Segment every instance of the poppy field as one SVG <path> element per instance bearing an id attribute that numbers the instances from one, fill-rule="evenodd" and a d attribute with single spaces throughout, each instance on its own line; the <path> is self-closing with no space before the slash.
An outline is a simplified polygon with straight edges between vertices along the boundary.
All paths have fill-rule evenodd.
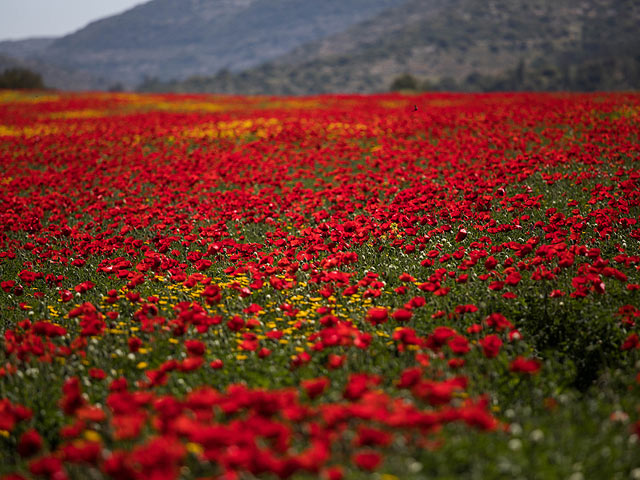
<path id="1" fill-rule="evenodd" d="M 640 94 L 549 94 L 320 96 L 298 98 L 31 92 L 3 92 L 0 97 L 0 479 L 338 479 L 640 479 Z"/>

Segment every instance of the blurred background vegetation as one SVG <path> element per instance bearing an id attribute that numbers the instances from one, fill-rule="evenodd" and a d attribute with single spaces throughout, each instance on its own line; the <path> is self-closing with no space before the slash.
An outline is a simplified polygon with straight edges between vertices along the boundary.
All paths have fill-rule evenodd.
<path id="1" fill-rule="evenodd" d="M 599 58 L 568 64 L 545 64 L 544 61 L 534 62 L 528 66 L 523 59 L 513 68 L 497 74 L 485 74 L 474 72 L 462 78 L 444 77 L 437 80 L 430 80 L 418 78 L 408 73 L 402 74 L 393 79 L 389 90 L 396 91 L 412 91 L 416 92 L 433 91 L 485 92 L 508 91 L 609 91 L 638 89 L 640 85 L 640 55 L 635 56 Z"/>
<path id="2" fill-rule="evenodd" d="M 0 89 L 44 89 L 45 87 L 41 75 L 28 69 L 22 68 L 11 68 L 3 71 L 0 75 Z"/>

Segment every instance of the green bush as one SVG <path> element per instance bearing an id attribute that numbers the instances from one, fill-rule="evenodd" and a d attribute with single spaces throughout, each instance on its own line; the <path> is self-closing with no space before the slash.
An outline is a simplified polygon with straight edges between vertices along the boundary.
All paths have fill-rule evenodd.
<path id="1" fill-rule="evenodd" d="M 410 90 L 418 90 L 419 88 L 418 80 L 410 74 L 406 73 L 399 76 L 394 79 L 390 87 L 391 91 Z"/>
<path id="2" fill-rule="evenodd" d="M 0 89 L 44 89 L 45 87 L 41 75 L 26 68 L 13 68 L 4 70 L 2 74 L 0 74 Z"/>

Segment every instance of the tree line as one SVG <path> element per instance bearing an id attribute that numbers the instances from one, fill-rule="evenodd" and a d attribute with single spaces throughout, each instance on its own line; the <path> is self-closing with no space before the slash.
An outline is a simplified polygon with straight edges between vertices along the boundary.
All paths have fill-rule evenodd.
<path id="1" fill-rule="evenodd" d="M 591 59 L 575 64 L 566 63 L 561 65 L 540 63 L 528 65 L 522 59 L 515 67 L 496 74 L 483 74 L 475 71 L 462 78 L 444 77 L 436 79 L 421 79 L 408 73 L 402 74 L 393 79 L 389 88 L 393 91 L 445 91 L 478 92 L 510 91 L 620 91 L 640 89 L 640 54 L 635 56 L 615 57 Z"/>

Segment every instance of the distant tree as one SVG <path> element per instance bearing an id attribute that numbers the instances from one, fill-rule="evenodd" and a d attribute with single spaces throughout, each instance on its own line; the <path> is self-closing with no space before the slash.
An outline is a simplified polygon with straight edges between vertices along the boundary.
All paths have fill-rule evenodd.
<path id="1" fill-rule="evenodd" d="M 0 89 L 44 89 L 45 87 L 41 75 L 26 68 L 11 68 L 4 70 L 0 77 Z"/>
<path id="2" fill-rule="evenodd" d="M 516 90 L 517 89 L 521 89 L 524 84 L 525 80 L 525 63 L 523 59 L 520 59 L 514 73 L 514 77 L 515 83 L 517 86 Z"/>
<path id="3" fill-rule="evenodd" d="M 441 78 L 434 89 L 439 91 L 443 91 L 450 92 L 458 91 L 460 88 L 456 79 L 450 76 L 446 76 Z"/>
<path id="4" fill-rule="evenodd" d="M 391 91 L 410 90 L 418 90 L 419 86 L 419 81 L 415 77 L 408 73 L 406 73 L 395 78 L 392 82 L 390 88 Z"/>
<path id="5" fill-rule="evenodd" d="M 118 82 L 113 84 L 108 87 L 108 92 L 116 93 L 121 92 L 123 92 L 125 89 L 122 83 Z"/>
<path id="6" fill-rule="evenodd" d="M 474 70 L 463 80 L 462 89 L 464 91 L 470 91 L 474 92 L 479 91 L 484 91 L 486 77 L 479 72 Z"/>
<path id="7" fill-rule="evenodd" d="M 161 82 L 158 78 L 147 75 L 144 75 L 142 82 L 136 87 L 136 92 L 160 92 L 167 91 L 168 86 L 166 82 L 165 83 Z"/>
<path id="8" fill-rule="evenodd" d="M 433 91 L 437 90 L 437 88 L 438 84 L 429 79 L 425 79 L 420 82 L 419 89 L 421 91 L 427 92 L 429 91 Z"/>

